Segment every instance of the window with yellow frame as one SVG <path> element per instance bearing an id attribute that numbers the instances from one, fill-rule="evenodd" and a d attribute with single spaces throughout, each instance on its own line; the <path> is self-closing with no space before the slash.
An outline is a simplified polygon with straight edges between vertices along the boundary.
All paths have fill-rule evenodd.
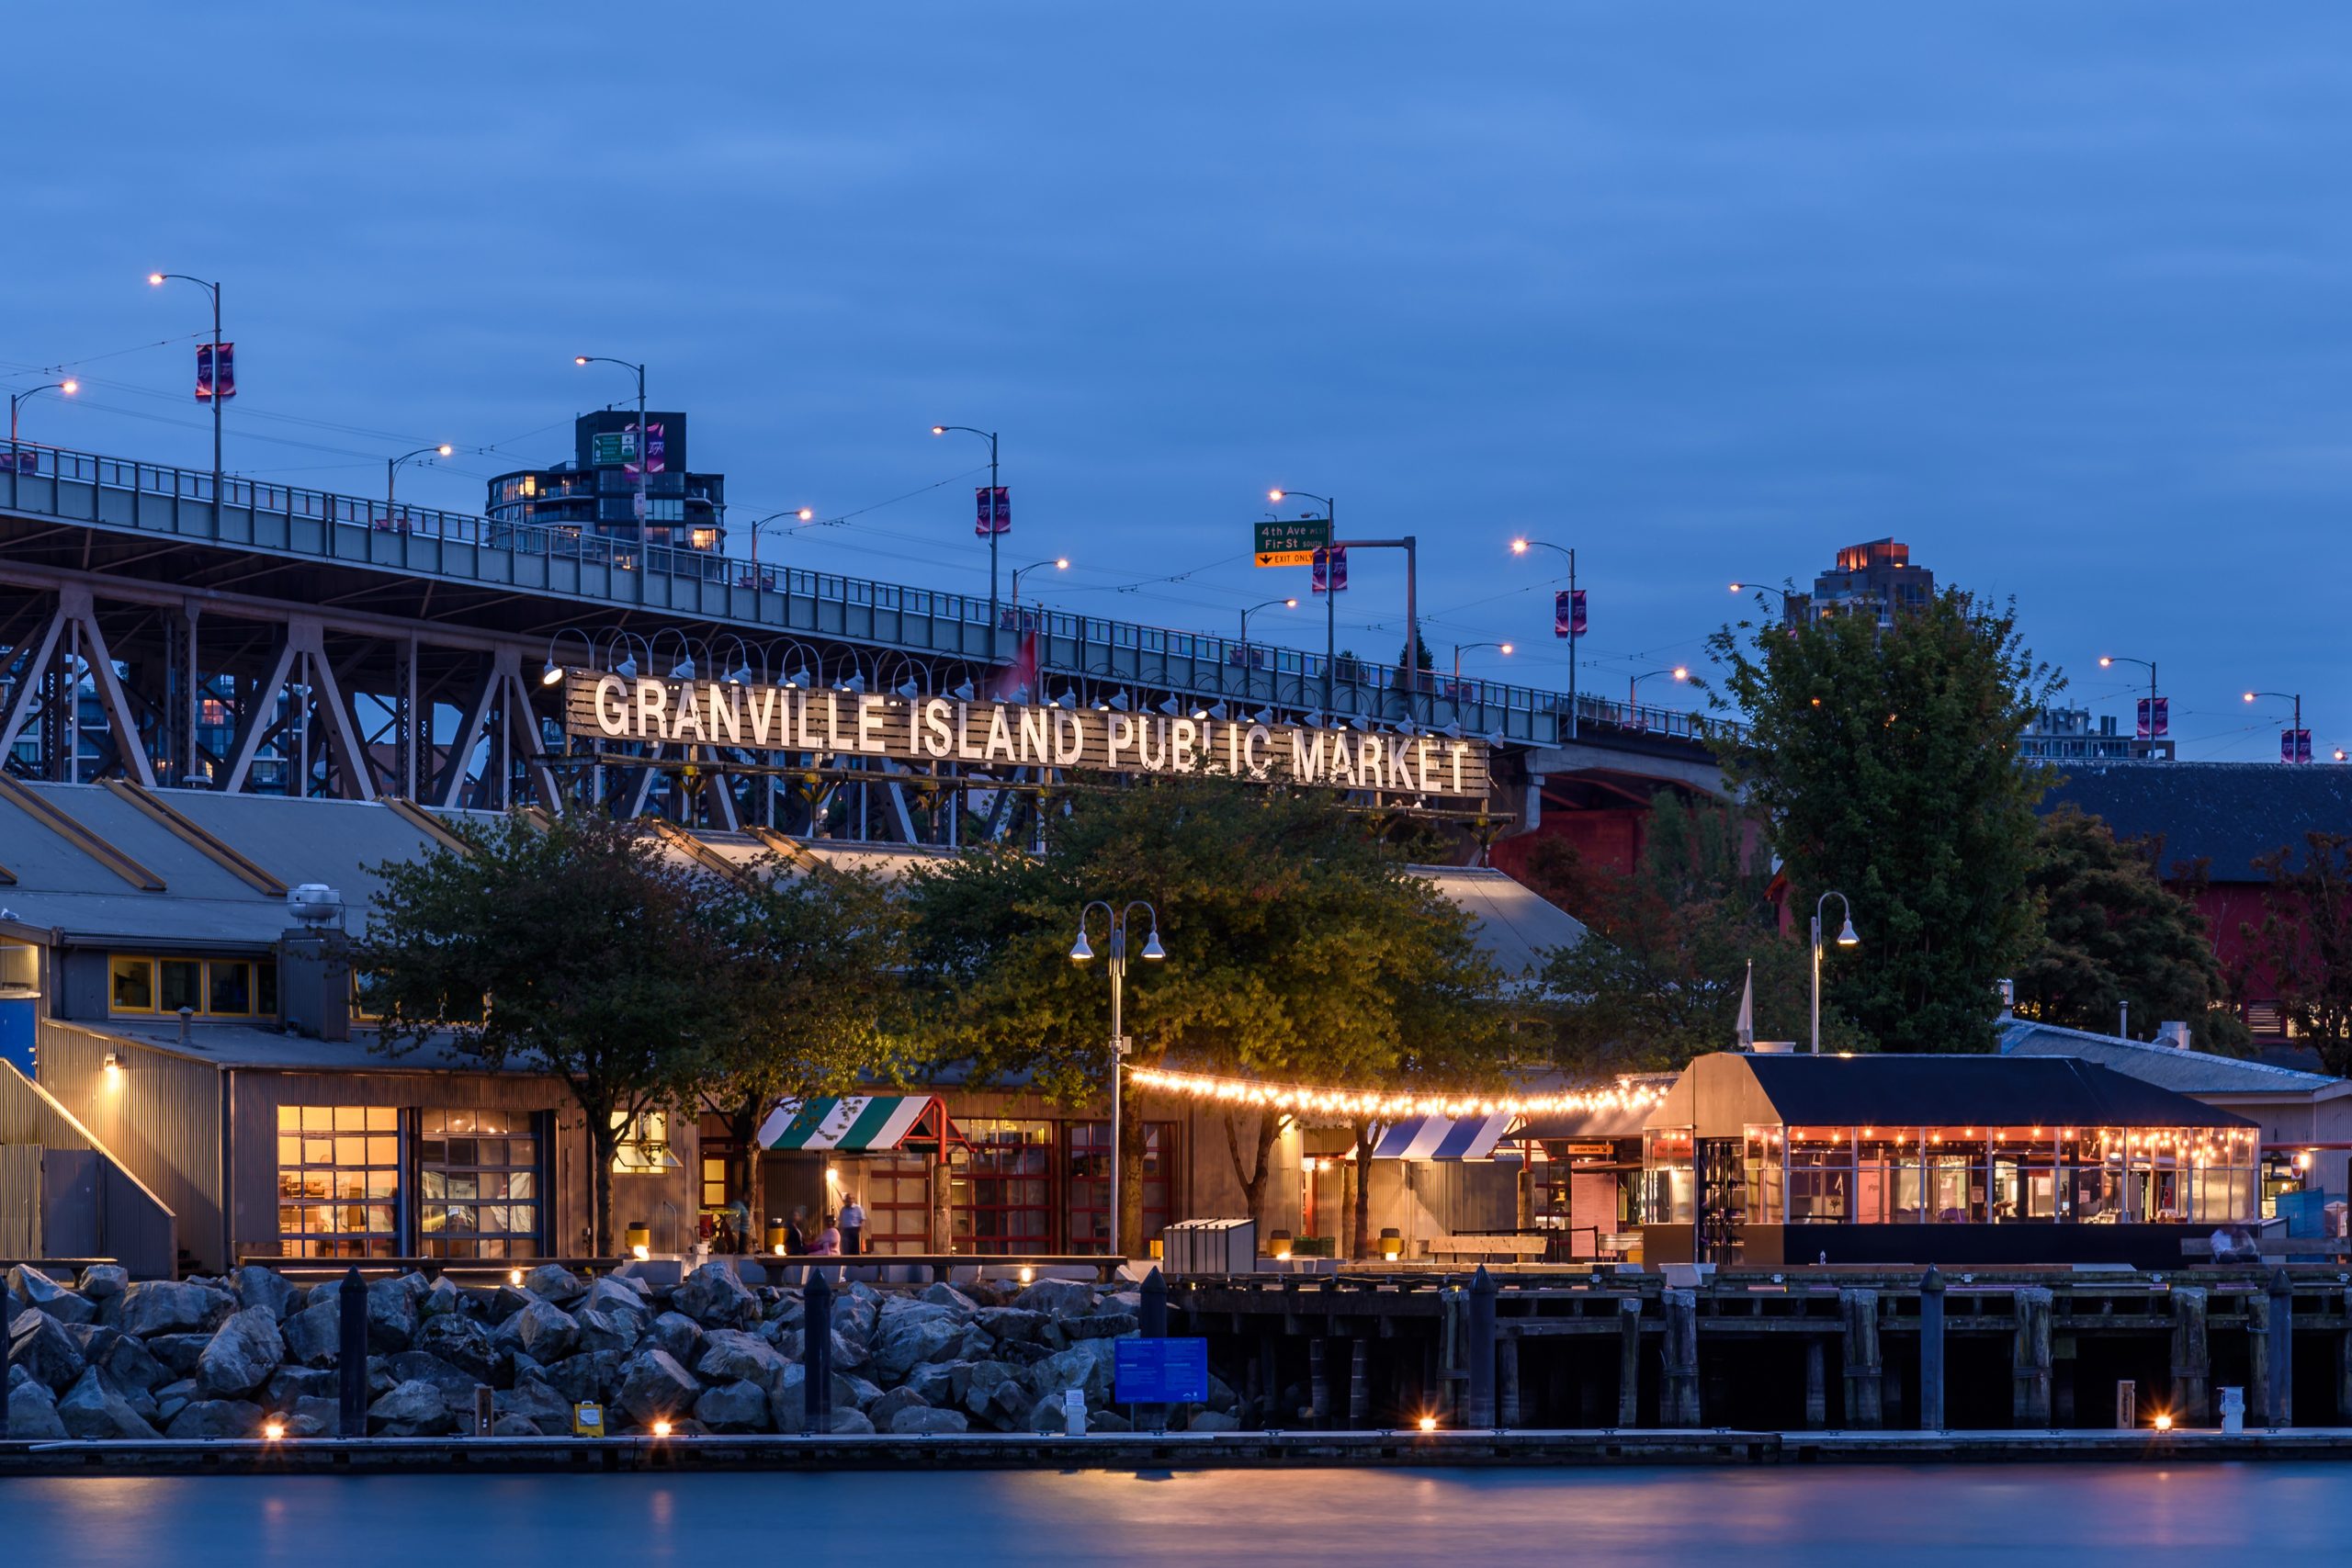
<path id="1" fill-rule="evenodd" d="M 220 1019 L 274 1018 L 277 1013 L 277 970 L 274 959 L 178 957 L 119 953 L 110 955 L 108 1003 L 112 1014 L 175 1015 L 184 1007 L 198 1017 Z"/>

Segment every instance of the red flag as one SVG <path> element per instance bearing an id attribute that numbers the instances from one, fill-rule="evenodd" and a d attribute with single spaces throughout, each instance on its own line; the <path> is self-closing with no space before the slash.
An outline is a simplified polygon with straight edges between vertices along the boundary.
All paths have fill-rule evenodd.
<path id="1" fill-rule="evenodd" d="M 1037 685 L 1039 655 L 1038 631 L 1033 626 L 1022 638 L 1014 658 L 999 671 L 990 683 L 989 694 L 992 701 L 1010 702 L 1025 700 Z"/>

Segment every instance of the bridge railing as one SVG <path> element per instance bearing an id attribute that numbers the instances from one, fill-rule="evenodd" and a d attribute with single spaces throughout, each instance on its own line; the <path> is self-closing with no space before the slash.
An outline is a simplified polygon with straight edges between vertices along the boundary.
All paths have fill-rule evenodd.
<path id="1" fill-rule="evenodd" d="M 511 521 L 228 476 L 216 506 L 211 472 L 28 444 L 0 444 L 0 475 L 11 510 L 75 522 L 187 536 L 179 504 L 207 508 L 216 533 L 226 510 L 318 525 L 316 548 L 306 546 L 299 530 L 286 529 L 281 545 L 290 552 L 385 564 L 402 571 L 505 583 L 514 579 L 487 570 L 482 551 L 571 564 L 635 578 L 694 582 L 731 596 L 723 617 L 789 632 L 811 630 L 790 614 L 793 600 L 982 628 L 967 645 L 987 649 L 988 599 L 585 532 L 577 527 Z M 1165 683 L 1200 693 L 1298 707 L 1319 706 L 1328 687 L 1337 711 L 1379 713 L 1379 697 L 1404 693 L 1427 697 L 1426 716 L 1448 716 L 1467 731 L 1491 730 L 1516 740 L 1547 745 L 1568 734 L 1569 697 L 1555 691 L 1426 670 L 1412 677 L 1390 663 L 1298 649 L 1042 607 L 999 605 L 1000 633 L 1038 632 L 1043 667 L 1057 676 L 1116 682 L 1133 674 L 1086 664 L 1088 653 L 1128 653 L 1157 661 Z M 1736 728 L 1687 711 L 1577 694 L 1576 727 L 1687 743 Z M 59 505 L 64 485 L 173 501 L 164 516 L 136 504 L 103 515 L 84 517 Z M 466 547 L 423 561 L 405 550 L 387 563 L 373 547 L 352 547 L 337 537 L 345 529 Z M 682 604 L 680 594 L 612 593 L 616 603 Z M 782 610 L 770 615 L 762 595 L 781 597 Z M 580 592 L 594 593 L 584 573 Z"/>

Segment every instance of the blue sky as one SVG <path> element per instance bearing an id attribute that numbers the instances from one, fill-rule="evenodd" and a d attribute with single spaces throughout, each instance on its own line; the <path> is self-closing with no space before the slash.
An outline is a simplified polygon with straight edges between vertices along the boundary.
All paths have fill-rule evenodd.
<path id="1" fill-rule="evenodd" d="M 1227 630 L 1242 604 L 1305 590 L 1304 573 L 1252 570 L 1246 531 L 1273 483 L 1336 494 L 1347 531 L 1419 536 L 1428 642 L 1514 640 L 1464 667 L 1543 686 L 1566 683 L 1548 614 L 1554 568 L 1509 557 L 1515 531 L 1577 546 L 1593 607 L 1582 684 L 1619 692 L 1630 674 L 1698 658 L 1737 577 L 1808 580 L 1839 545 L 1893 533 L 1943 578 L 2018 600 L 2029 640 L 2094 708 L 2124 716 L 2141 673 L 2096 668 L 2102 650 L 2157 659 L 2188 756 L 2276 756 L 2247 685 L 2301 693 L 2321 747 L 2352 743 L 2339 612 L 2352 487 L 2352 12 L 2163 4 L 1758 5 L 999 4 L 980 6 L 51 6 L 12 19 L 10 220 L 0 239 L 0 380 L 18 388 L 63 365 L 88 383 L 77 405 L 28 404 L 28 435 L 80 449 L 209 464 L 209 427 L 187 392 L 201 292 L 145 287 L 151 268 L 221 277 L 240 362 L 228 465 L 323 488 L 379 494 L 385 456 L 447 439 L 458 457 L 402 476 L 404 498 L 476 510 L 487 474 L 562 455 L 572 413 L 628 393 L 623 372 L 571 364 L 582 351 L 650 362 L 653 401 L 691 412 L 695 466 L 725 470 L 736 519 L 801 503 L 852 519 L 762 552 L 887 580 L 985 591 L 986 552 L 968 526 L 978 441 L 932 439 L 935 420 L 1000 428 L 1017 522 L 1005 566 L 1066 552 L 1077 564 L 1041 595 L 1097 615 Z M 1365 558 L 1342 604 L 1342 644 L 1385 654 L 1401 641 L 1401 571 Z M 1267 611 L 1254 631 L 1319 648 L 1320 617 Z"/>

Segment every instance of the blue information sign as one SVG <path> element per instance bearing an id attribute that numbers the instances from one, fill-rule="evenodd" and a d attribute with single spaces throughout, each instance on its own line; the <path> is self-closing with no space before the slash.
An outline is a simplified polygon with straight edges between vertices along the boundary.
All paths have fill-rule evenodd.
<path id="1" fill-rule="evenodd" d="M 1114 1402 L 1134 1404 L 1169 1404 L 1204 1403 L 1207 1399 L 1207 1346 L 1204 1338 L 1148 1338 L 1133 1336 L 1114 1341 Z"/>

